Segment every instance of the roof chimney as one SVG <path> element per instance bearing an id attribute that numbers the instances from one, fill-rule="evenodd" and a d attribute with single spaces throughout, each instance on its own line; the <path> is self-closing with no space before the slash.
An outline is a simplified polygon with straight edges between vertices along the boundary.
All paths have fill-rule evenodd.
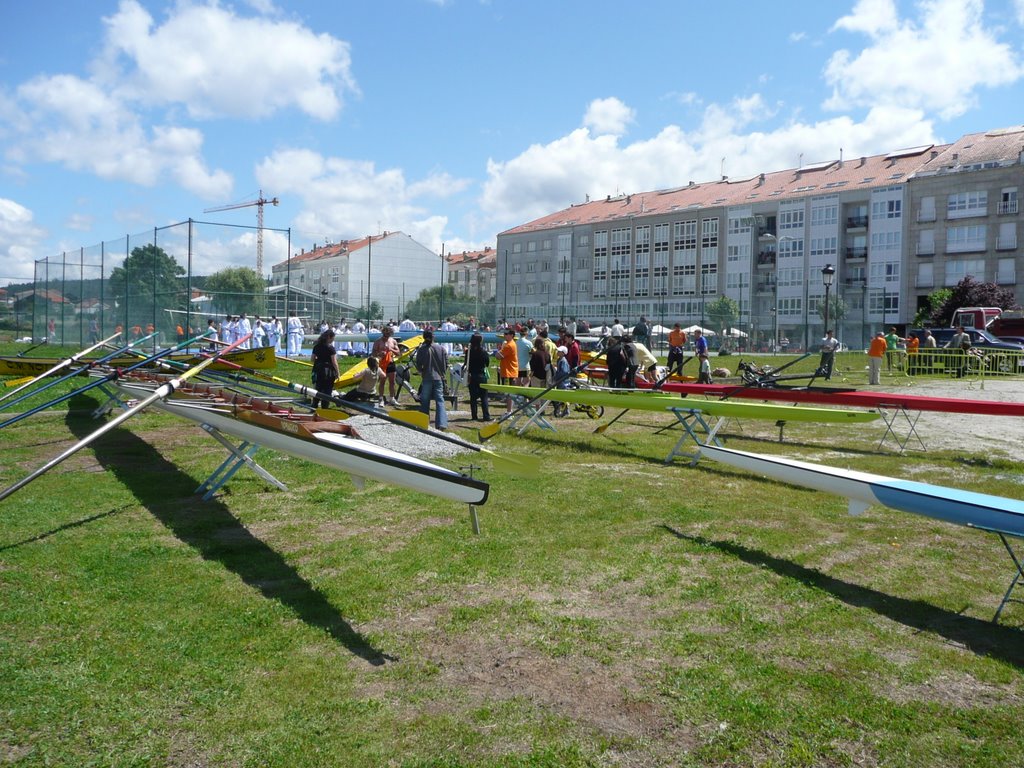
<path id="1" fill-rule="evenodd" d="M 758 178 L 758 182 L 756 186 L 760 187 L 760 186 L 764 185 L 765 181 L 766 181 L 766 177 L 764 173 L 760 173 Z"/>
<path id="2" fill-rule="evenodd" d="M 934 159 L 939 155 L 939 151 L 938 150 L 932 149 L 930 153 L 930 159 Z"/>
<path id="3" fill-rule="evenodd" d="M 959 154 L 957 153 L 953 153 L 952 156 L 952 165 L 955 166 L 959 165 Z"/>
<path id="4" fill-rule="evenodd" d="M 859 167 L 863 167 L 866 163 L 866 158 L 865 156 L 861 156 L 859 160 L 858 168 Z"/>

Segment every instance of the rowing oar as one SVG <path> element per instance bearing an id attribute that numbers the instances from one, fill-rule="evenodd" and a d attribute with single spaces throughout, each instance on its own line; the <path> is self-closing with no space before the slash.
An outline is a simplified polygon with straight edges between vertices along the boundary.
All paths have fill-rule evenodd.
<path id="1" fill-rule="evenodd" d="M 128 372 L 144 366 L 151 365 L 160 359 L 195 341 L 195 339 L 190 339 L 174 347 L 170 347 L 125 368 L 121 372 L 115 371 L 110 372 L 75 390 L 15 416 L 5 421 L 0 423 L 0 429 L 74 397 L 91 389 L 102 385 L 114 379 L 119 377 L 120 373 Z"/>
<path id="2" fill-rule="evenodd" d="M 42 475 L 97 439 L 156 401 L 167 397 L 186 380 L 196 375 L 213 363 L 223 354 L 228 352 L 249 339 L 247 335 L 198 364 L 157 388 L 153 393 L 117 416 L 44 465 L 13 485 L 0 492 L 0 502 Z"/>
<path id="3" fill-rule="evenodd" d="M 69 379 L 76 377 L 90 370 L 94 367 L 105 363 L 119 355 L 129 352 L 134 345 L 142 342 L 157 334 L 153 333 L 119 348 L 100 358 L 93 360 L 84 361 L 84 365 L 37 388 L 15 399 L 0 405 L 0 410 L 4 410 L 38 394 Z M 52 371 L 41 375 L 34 380 L 36 381 L 52 373 Z M 24 386 L 0 399 L 1 400 L 15 394 Z M 86 351 L 91 351 L 94 347 Z"/>
<path id="4" fill-rule="evenodd" d="M 735 387 L 729 391 L 722 394 L 719 400 L 725 400 L 732 396 L 738 392 L 760 386 L 765 383 L 770 378 L 777 380 L 777 374 L 789 367 L 811 356 L 811 353 L 806 353 L 777 369 L 773 370 L 771 374 L 764 374 L 758 377 L 754 380 Z M 795 378 L 807 378 L 804 376 L 795 376 Z"/>
<path id="5" fill-rule="evenodd" d="M 43 373 L 33 378 L 12 391 L 0 397 L 1 401 L 13 396 L 25 388 L 46 377 L 53 375 L 67 367 L 74 364 L 80 359 L 118 337 L 120 333 L 115 334 L 100 342 L 75 354 L 70 357 L 60 361 Z"/>
<path id="6" fill-rule="evenodd" d="M 478 430 L 478 437 L 483 441 L 492 437 L 500 431 L 504 423 L 542 399 L 544 395 L 556 387 L 565 380 L 565 377 L 555 377 L 554 382 L 548 386 L 531 400 L 525 402 L 512 411 L 499 418 L 496 422 L 487 425 Z M 598 350 L 591 359 L 576 369 L 576 373 L 580 373 L 603 356 L 602 351 Z"/>
<path id="7" fill-rule="evenodd" d="M 40 342 L 35 344 L 28 348 L 16 354 L 17 357 L 22 357 L 31 351 L 39 347 L 47 344 L 49 340 L 45 338 Z"/>
<path id="8" fill-rule="evenodd" d="M 274 383 L 278 388 L 284 391 L 297 392 L 296 387 L 302 386 L 285 379 L 242 366 L 232 361 L 222 360 L 222 364 L 269 383 L 265 385 L 272 388 Z M 424 429 L 429 425 L 429 416 L 421 411 L 393 411 L 394 418 Z M 327 418 L 338 419 L 334 412 L 323 412 L 323 409 L 315 409 L 318 415 Z M 342 407 L 349 407 L 352 402 L 341 398 L 335 399 L 331 396 L 331 400 Z M 240 382 L 246 379 L 237 375 L 227 375 L 229 379 Z M 347 415 L 339 418 L 347 418 Z"/>

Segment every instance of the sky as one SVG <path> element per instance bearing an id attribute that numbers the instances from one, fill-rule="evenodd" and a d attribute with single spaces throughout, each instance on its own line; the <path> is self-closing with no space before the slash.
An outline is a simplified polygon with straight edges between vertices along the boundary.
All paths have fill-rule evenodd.
<path id="1" fill-rule="evenodd" d="M 1024 123 L 1024 0 L 787 0 L 782 3 L 571 0 L 242 0 L 231 3 L 197 0 L 0 0 L 0 286 L 32 278 L 34 261 L 190 219 L 256 226 L 256 207 L 206 215 L 206 208 L 276 197 L 281 204 L 265 207 L 265 227 L 290 230 L 293 248 L 402 230 L 437 253 L 494 247 L 497 233 L 590 198 L 659 189 L 823 161 L 953 140 L 964 134 Z M 227 247 L 197 269 L 207 274 L 232 262 Z"/>

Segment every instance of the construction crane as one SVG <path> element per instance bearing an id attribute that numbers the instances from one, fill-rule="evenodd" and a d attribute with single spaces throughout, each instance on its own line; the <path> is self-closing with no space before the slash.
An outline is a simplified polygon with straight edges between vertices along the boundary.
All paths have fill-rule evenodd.
<path id="1" fill-rule="evenodd" d="M 279 198 L 265 199 L 260 189 L 257 199 L 238 203 L 204 209 L 204 213 L 219 212 L 254 206 L 258 208 L 257 221 L 257 257 L 256 270 L 261 279 L 264 275 L 263 270 L 263 228 L 264 224 L 263 209 L 265 204 L 279 205 Z"/>

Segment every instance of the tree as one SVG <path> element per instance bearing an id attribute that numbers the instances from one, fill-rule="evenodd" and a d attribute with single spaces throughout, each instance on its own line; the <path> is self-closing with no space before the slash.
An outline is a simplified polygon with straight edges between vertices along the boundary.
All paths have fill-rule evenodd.
<path id="1" fill-rule="evenodd" d="M 375 300 L 371 300 L 369 310 L 369 312 L 365 305 L 359 307 L 357 314 L 357 317 L 366 319 L 368 321 L 372 321 L 375 319 L 383 319 L 383 308 L 381 304 Z"/>
<path id="2" fill-rule="evenodd" d="M 205 281 L 204 290 L 214 298 L 214 305 L 223 313 L 235 314 L 248 313 L 260 314 L 263 310 L 265 294 L 265 282 L 255 270 L 247 267 L 229 267 L 210 275 Z"/>
<path id="3" fill-rule="evenodd" d="M 706 306 L 705 313 L 711 324 L 717 329 L 724 331 L 733 326 L 739 316 L 739 307 L 736 301 L 724 295 L 718 298 Z"/>
<path id="4" fill-rule="evenodd" d="M 844 300 L 840 296 L 833 294 L 829 296 L 828 307 L 828 314 L 825 313 L 825 301 L 819 302 L 817 309 L 817 313 L 822 319 L 827 328 L 830 327 L 838 326 L 847 313 L 847 306 Z"/>
<path id="5" fill-rule="evenodd" d="M 422 290 L 416 298 L 406 304 L 405 313 L 411 318 L 421 320 L 443 320 L 441 313 L 446 317 L 452 317 L 473 314 L 476 304 L 475 300 L 457 296 L 453 287 L 448 284 L 442 287 L 436 286 Z"/>
<path id="6" fill-rule="evenodd" d="M 980 306 L 997 307 L 1004 309 L 1016 306 L 1016 300 L 1013 290 L 1000 287 L 991 282 L 981 283 L 972 276 L 968 275 L 961 280 L 951 291 L 947 299 L 932 312 L 931 320 L 933 325 L 941 327 L 947 327 L 951 324 L 953 314 L 956 309 L 967 306 Z"/>
<path id="7" fill-rule="evenodd" d="M 915 315 L 913 322 L 914 327 L 922 327 L 932 325 L 932 316 L 943 304 L 949 300 L 952 294 L 952 290 L 948 288 L 942 288 L 934 291 L 926 297 L 922 305 Z"/>
<path id="8" fill-rule="evenodd" d="M 112 270 L 109 280 L 111 294 L 118 300 L 127 304 L 129 323 L 145 323 L 162 314 L 159 310 L 170 308 L 183 309 L 186 299 L 184 286 L 180 280 L 186 270 L 161 248 L 152 244 L 133 248 L 123 265 Z"/>

